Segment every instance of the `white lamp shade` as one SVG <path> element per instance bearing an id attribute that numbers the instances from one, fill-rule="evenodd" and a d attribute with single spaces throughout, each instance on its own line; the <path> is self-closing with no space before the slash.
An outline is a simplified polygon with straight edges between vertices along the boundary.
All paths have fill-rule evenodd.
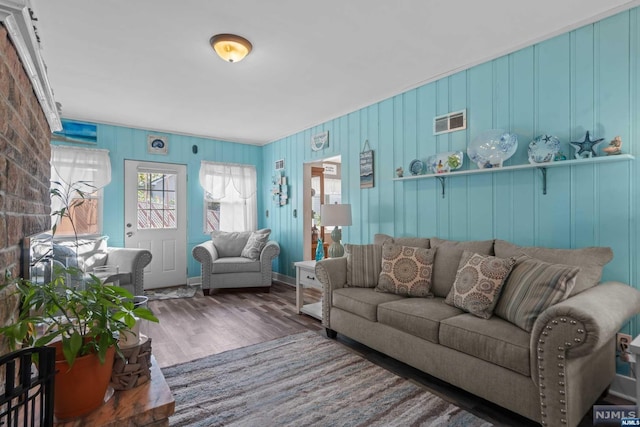
<path id="1" fill-rule="evenodd" d="M 324 204 L 321 208 L 321 224 L 324 226 L 348 226 L 352 225 L 351 204 Z"/>

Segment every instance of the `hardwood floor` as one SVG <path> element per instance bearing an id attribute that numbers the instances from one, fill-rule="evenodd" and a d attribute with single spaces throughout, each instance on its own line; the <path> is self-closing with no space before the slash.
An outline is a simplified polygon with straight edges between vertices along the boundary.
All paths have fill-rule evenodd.
<path id="1" fill-rule="evenodd" d="M 146 330 L 152 338 L 153 352 L 160 367 L 164 367 L 242 347 L 309 330 L 315 331 L 325 336 L 320 321 L 305 315 L 297 315 L 295 305 L 295 287 L 275 282 L 269 293 L 260 292 L 226 291 L 206 297 L 200 292 L 196 297 L 150 301 L 149 306 L 160 320 L 159 324 L 149 323 Z M 397 374 L 423 386 L 446 400 L 499 426 L 533 426 L 537 424 L 410 367 L 338 334 L 337 340 L 355 352 Z M 629 404 L 633 403 L 609 395 L 597 404 Z M 316 289 L 305 289 L 305 301 L 319 300 L 320 295 Z M 591 412 L 581 421 L 580 427 L 592 426 Z"/>

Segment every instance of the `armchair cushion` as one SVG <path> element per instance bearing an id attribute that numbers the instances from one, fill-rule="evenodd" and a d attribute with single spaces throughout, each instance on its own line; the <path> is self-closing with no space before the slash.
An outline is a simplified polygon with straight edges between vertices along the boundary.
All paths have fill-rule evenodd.
<path id="1" fill-rule="evenodd" d="M 244 257 L 228 257 L 224 258 L 219 258 L 211 263 L 211 274 L 226 273 L 253 272 L 260 272 L 261 266 L 260 262 L 256 260 L 252 260 Z"/>
<path id="2" fill-rule="evenodd" d="M 269 238 L 271 231 L 270 229 L 263 229 L 252 232 L 246 244 L 242 250 L 241 256 L 247 258 L 251 260 L 259 260 L 262 250 L 265 246 Z"/>
<path id="3" fill-rule="evenodd" d="M 219 257 L 239 257 L 244 249 L 251 234 L 251 231 L 241 232 L 232 232 L 216 231 L 218 230 L 211 232 L 212 242 L 218 253 Z"/>

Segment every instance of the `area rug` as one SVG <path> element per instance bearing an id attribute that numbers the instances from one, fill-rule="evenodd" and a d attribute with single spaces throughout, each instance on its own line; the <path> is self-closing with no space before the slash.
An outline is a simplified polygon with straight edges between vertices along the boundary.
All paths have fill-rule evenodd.
<path id="1" fill-rule="evenodd" d="M 338 343 L 310 331 L 207 357 L 183 364 L 162 369 L 176 401 L 176 412 L 170 419 L 170 426 L 383 426 L 491 426 L 491 424 L 429 392 L 424 388 L 398 376 L 348 350 Z"/>
<path id="2" fill-rule="evenodd" d="M 193 297 L 198 294 L 202 295 L 201 289 L 199 285 L 194 286 L 184 285 L 174 287 L 162 288 L 151 290 L 146 290 L 145 295 L 151 300 L 169 299 L 178 298 L 189 298 Z"/>

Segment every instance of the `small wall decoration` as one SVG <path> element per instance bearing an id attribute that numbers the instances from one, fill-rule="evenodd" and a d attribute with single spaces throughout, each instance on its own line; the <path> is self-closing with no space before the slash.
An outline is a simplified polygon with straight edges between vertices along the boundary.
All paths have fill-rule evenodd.
<path id="1" fill-rule="evenodd" d="M 363 150 L 360 154 L 360 188 L 374 188 L 374 163 L 373 150 L 370 149 L 369 145 L 368 140 L 366 140 L 363 147 Z"/>
<path id="2" fill-rule="evenodd" d="M 284 169 L 284 159 L 280 159 L 275 162 L 275 168 L 276 170 L 280 170 Z"/>
<path id="3" fill-rule="evenodd" d="M 324 169 L 324 175 L 337 175 L 337 165 L 335 164 L 327 163 L 323 163 L 322 166 Z"/>
<path id="4" fill-rule="evenodd" d="M 618 155 L 622 153 L 621 149 L 622 143 L 621 137 L 620 136 L 616 136 L 611 142 L 610 140 L 609 146 L 602 149 L 608 155 Z"/>
<path id="5" fill-rule="evenodd" d="M 589 131 L 587 131 L 583 141 L 575 142 L 571 141 L 570 145 L 574 147 L 576 151 L 575 156 L 576 159 L 596 157 L 597 155 L 597 146 L 603 142 L 605 138 L 600 138 L 592 141 L 590 136 Z"/>
<path id="6" fill-rule="evenodd" d="M 168 137 L 164 136 L 148 135 L 147 142 L 147 152 L 151 154 L 157 154 L 168 155 Z"/>
<path id="7" fill-rule="evenodd" d="M 281 171 L 276 171 L 272 178 L 272 194 L 273 202 L 280 206 L 285 206 L 288 202 L 288 190 L 287 179 Z"/>
<path id="8" fill-rule="evenodd" d="M 318 151 L 328 147 L 329 146 L 328 141 L 329 143 L 329 133 L 330 132 L 326 131 L 312 136 L 311 141 L 311 149 L 314 151 Z"/>

